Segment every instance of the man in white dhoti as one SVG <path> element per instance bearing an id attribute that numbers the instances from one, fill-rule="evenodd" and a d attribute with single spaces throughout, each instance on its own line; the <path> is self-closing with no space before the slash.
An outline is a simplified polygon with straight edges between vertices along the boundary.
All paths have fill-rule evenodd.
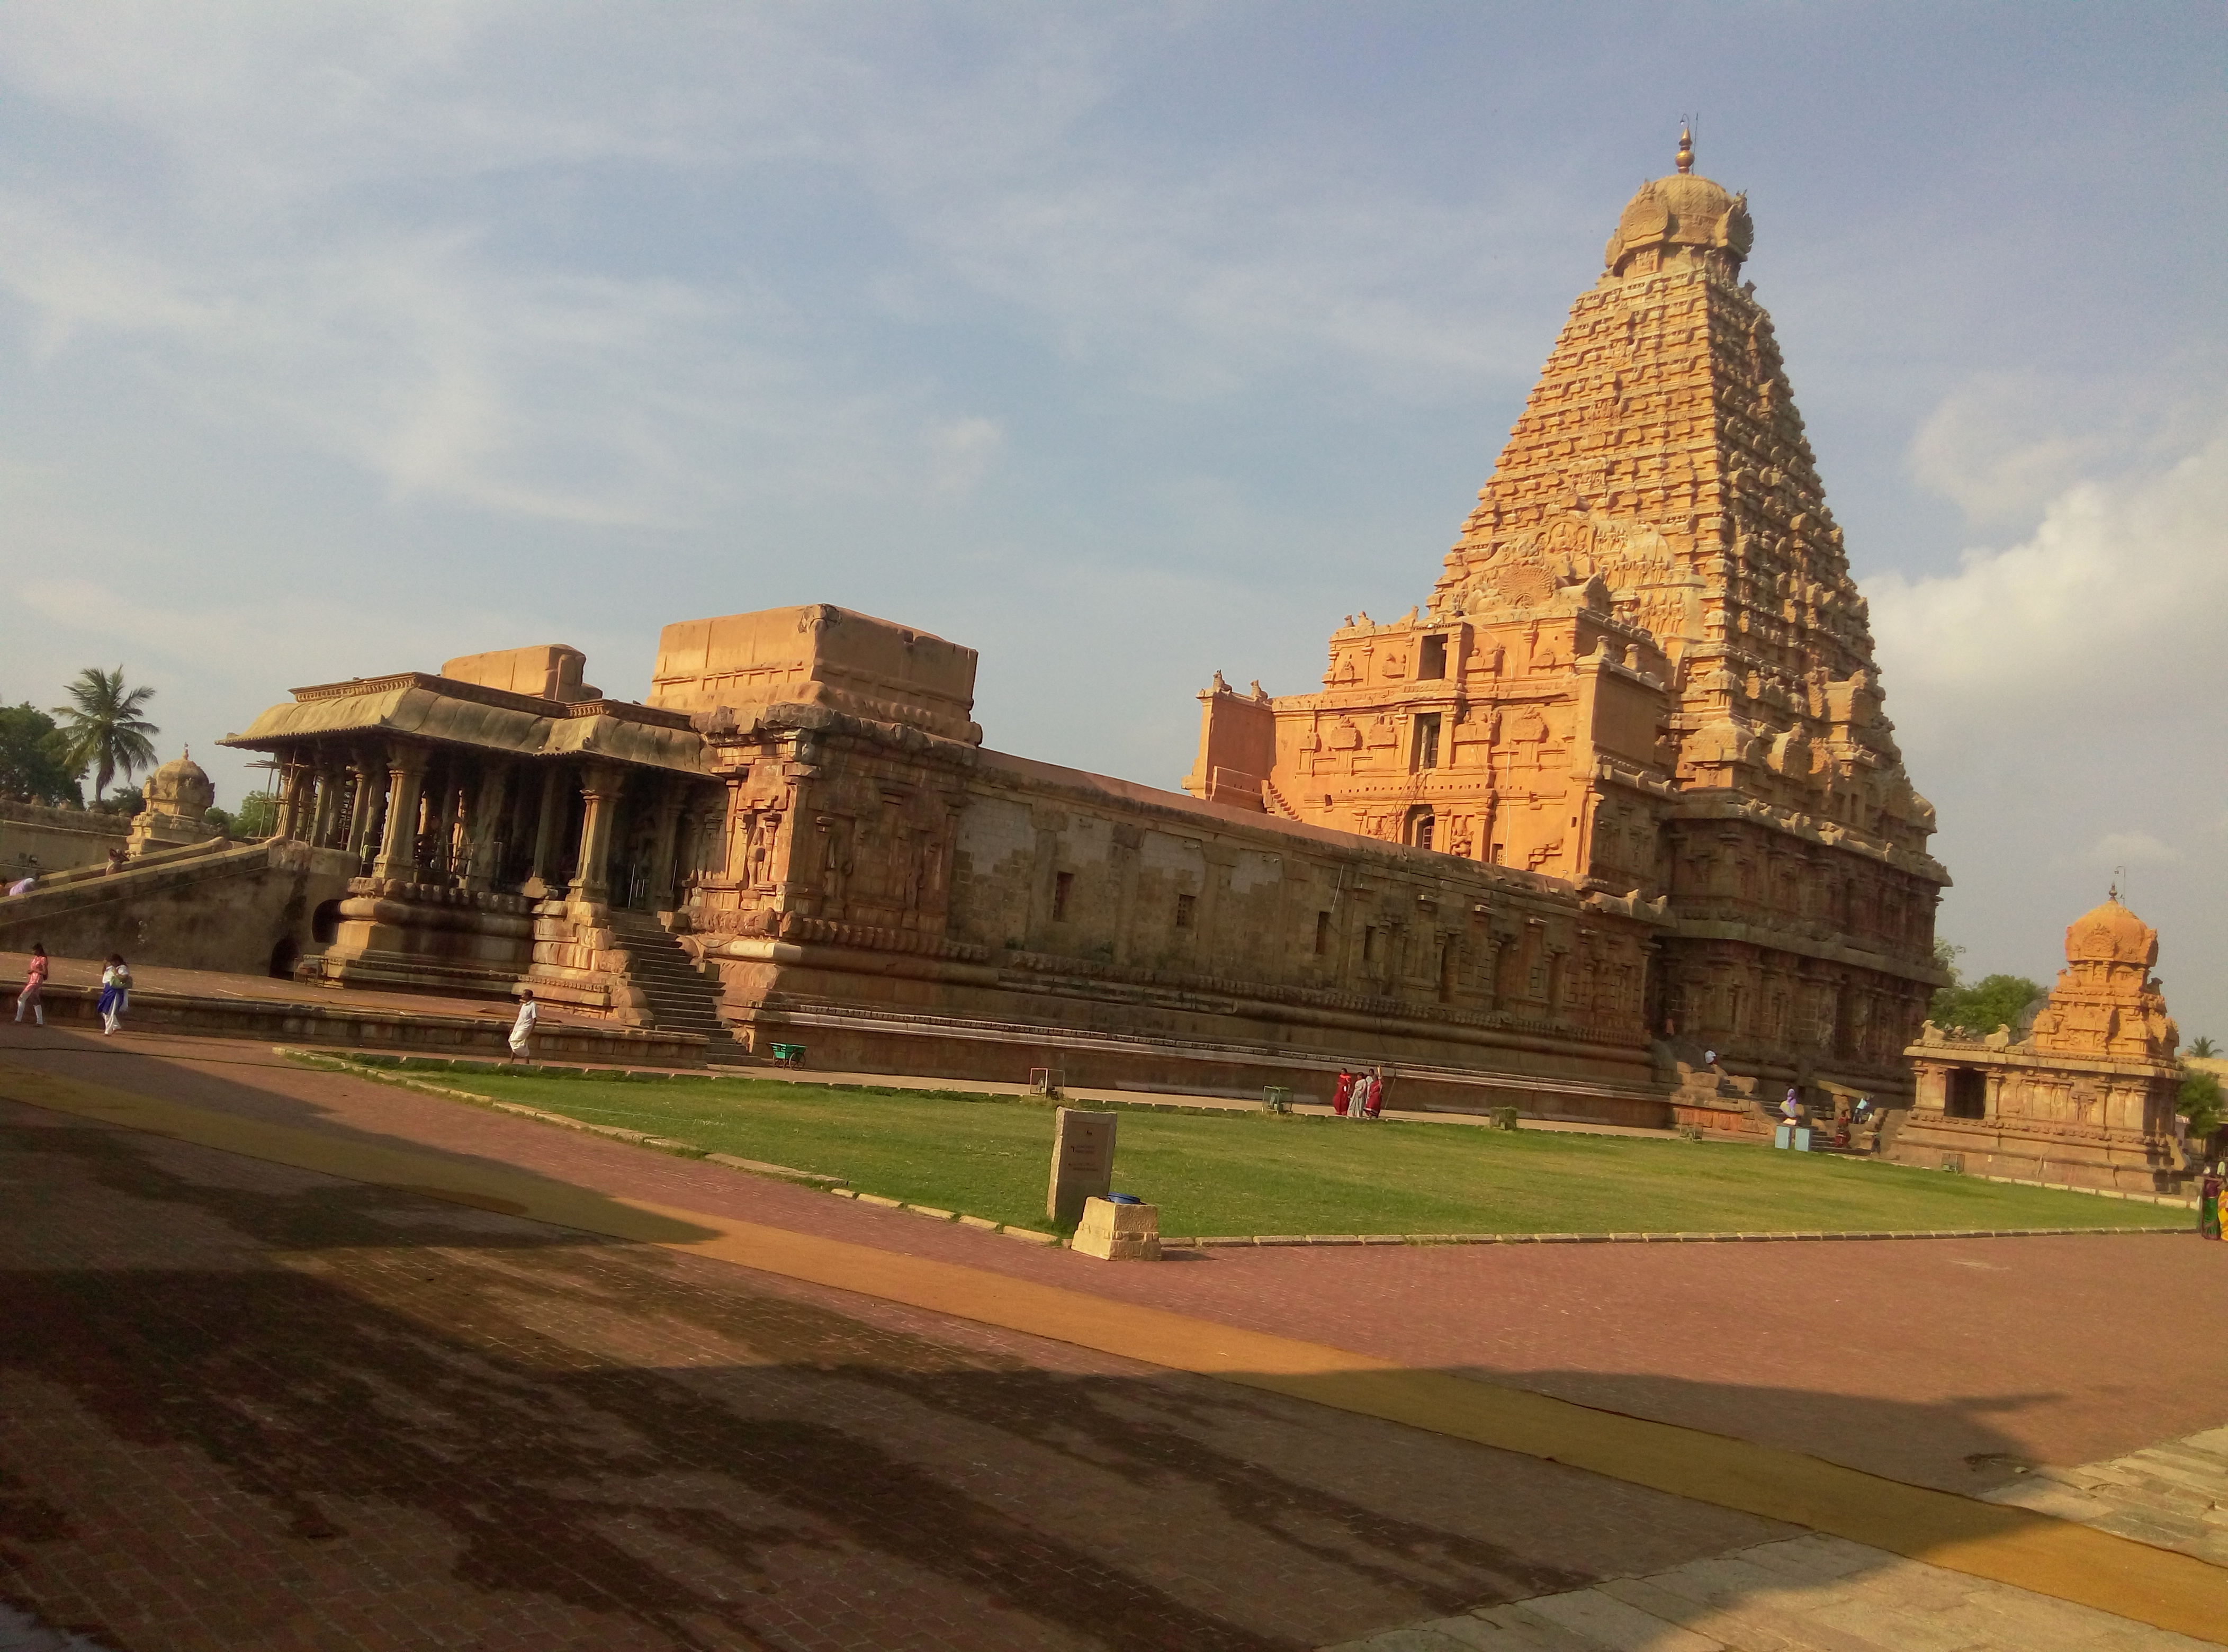
<path id="1" fill-rule="evenodd" d="M 521 1006 L 509 1040 L 512 1060 L 524 1060 L 529 1056 L 531 1035 L 538 1020 L 538 1008 L 531 990 L 522 991 Z"/>

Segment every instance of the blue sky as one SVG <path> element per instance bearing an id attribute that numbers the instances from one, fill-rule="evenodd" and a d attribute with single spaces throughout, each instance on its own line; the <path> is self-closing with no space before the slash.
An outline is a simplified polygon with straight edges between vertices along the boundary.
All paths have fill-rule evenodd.
<path id="1" fill-rule="evenodd" d="M 2049 976 L 2064 929 L 2123 864 L 2131 902 L 2164 932 L 2161 971 L 2185 1030 L 2228 1036 L 2228 422 L 2218 397 L 2228 328 L 2228 25 L 2218 5 L 1149 5 L 16 4 L 0 21 L 0 698 L 48 704 L 81 665 L 118 663 L 156 688 L 165 755 L 189 740 L 234 802 L 250 778 L 213 744 L 292 686 L 534 641 L 574 641 L 606 690 L 638 695 L 666 620 L 825 599 L 932 629 L 982 650 L 979 715 L 994 746 L 1168 785 L 1187 768 L 1207 676 L 1304 690 L 1341 615 L 1420 600 L 1626 197 L 1668 163 L 1681 116 L 1695 116 L 1700 170 L 1751 195 L 1758 283 L 1879 631 L 1888 704 L 1956 881 L 1941 918 L 1973 969 Z"/>

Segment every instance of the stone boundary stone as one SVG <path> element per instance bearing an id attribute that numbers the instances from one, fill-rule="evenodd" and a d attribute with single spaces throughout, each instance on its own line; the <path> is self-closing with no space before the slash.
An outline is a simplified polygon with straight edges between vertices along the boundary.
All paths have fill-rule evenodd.
<path id="1" fill-rule="evenodd" d="M 2129 1226 L 1870 1231 L 1433 1234 L 1283 1235 L 1163 1237 L 1162 1250 L 1232 1247 L 1336 1247 L 1402 1245 L 1636 1244 L 1826 1241 L 1871 1241 L 2137 1234 L 2178 1235 L 2187 1230 L 2174 1227 Z"/>

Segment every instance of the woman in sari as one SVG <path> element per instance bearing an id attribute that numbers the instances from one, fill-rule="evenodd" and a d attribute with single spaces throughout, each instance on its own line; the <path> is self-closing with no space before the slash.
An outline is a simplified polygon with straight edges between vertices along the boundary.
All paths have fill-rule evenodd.
<path id="1" fill-rule="evenodd" d="M 2199 1233 L 2201 1238 L 2216 1240 L 2223 1239 L 2221 1203 L 2225 1179 L 2228 1179 L 2228 1162 L 2208 1167 L 2200 1184 L 2199 1204 Z"/>
<path id="2" fill-rule="evenodd" d="M 131 977 L 128 966 L 121 955 L 112 953 L 108 957 L 101 976 L 101 990 L 98 1007 L 104 1026 L 104 1035 L 112 1034 L 119 1028 L 121 1017 L 127 1008 Z"/>

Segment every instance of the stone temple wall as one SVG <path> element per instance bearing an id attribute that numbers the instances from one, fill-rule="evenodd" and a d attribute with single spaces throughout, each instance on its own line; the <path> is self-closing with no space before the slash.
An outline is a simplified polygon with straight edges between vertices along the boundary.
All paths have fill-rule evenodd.
<path id="1" fill-rule="evenodd" d="M 124 817 L 11 801 L 0 801 L 0 881 L 11 881 L 31 874 L 48 875 L 75 868 L 104 864 L 111 849 L 125 848 L 130 823 Z"/>
<path id="2" fill-rule="evenodd" d="M 1663 1124 L 1670 1115 L 1650 1060 L 1643 1015 L 1650 944 L 1663 919 L 1645 904 L 1581 894 L 1558 881 L 1290 823 L 809 707 L 778 706 L 708 730 L 712 765 L 733 787 L 726 865 L 700 880 L 689 944 L 721 974 L 728 1008 L 758 1041 L 805 1043 L 816 1066 L 866 1066 L 1015 1079 L 1041 1066 L 1084 1081 L 1323 1094 L 1341 1061 L 1401 1063 L 1407 1098 L 1476 1107 L 1513 1103 L 1542 1113 Z"/>

